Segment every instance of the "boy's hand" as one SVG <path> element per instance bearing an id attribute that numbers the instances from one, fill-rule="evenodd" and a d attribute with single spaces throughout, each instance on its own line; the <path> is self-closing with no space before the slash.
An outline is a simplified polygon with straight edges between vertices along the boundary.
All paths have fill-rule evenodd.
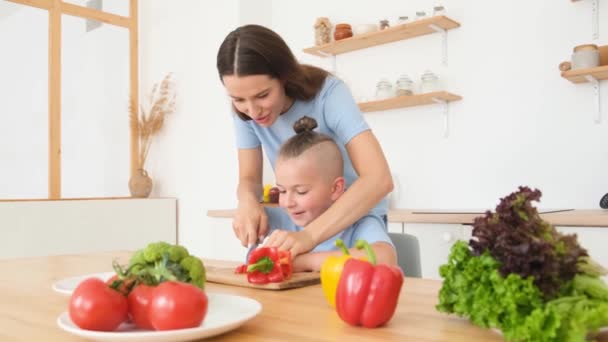
<path id="1" fill-rule="evenodd" d="M 305 230 L 294 232 L 277 229 L 273 231 L 271 235 L 267 239 L 263 245 L 267 247 L 276 247 L 280 250 L 289 250 L 294 258 L 299 255 L 308 252 L 314 248 L 315 244 L 310 233 Z"/>

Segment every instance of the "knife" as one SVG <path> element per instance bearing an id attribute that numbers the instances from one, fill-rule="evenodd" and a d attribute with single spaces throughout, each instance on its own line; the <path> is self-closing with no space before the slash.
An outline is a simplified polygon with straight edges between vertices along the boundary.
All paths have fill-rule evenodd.
<path id="1" fill-rule="evenodd" d="M 250 253 L 261 245 L 263 245 L 266 240 L 267 236 L 265 236 L 257 240 L 256 241 L 256 242 L 248 247 L 248 250 L 246 256 L 245 262 L 247 265 L 249 257 Z"/>

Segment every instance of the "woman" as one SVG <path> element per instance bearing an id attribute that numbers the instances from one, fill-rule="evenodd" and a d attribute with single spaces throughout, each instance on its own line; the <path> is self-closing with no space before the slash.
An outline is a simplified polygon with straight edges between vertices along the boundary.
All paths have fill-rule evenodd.
<path id="1" fill-rule="evenodd" d="M 244 246 L 251 246 L 265 236 L 268 230 L 268 216 L 259 202 L 262 186 L 262 147 L 270 160 L 270 164 L 274 165 L 280 146 L 294 134 L 292 125 L 304 115 L 312 117 L 318 122 L 320 132 L 328 135 L 338 143 L 344 159 L 344 175 L 348 189 L 330 208 L 300 231 L 282 234 L 280 238 L 273 237 L 271 244 L 285 250 L 290 250 L 293 256 L 310 251 L 319 244 L 340 232 L 365 215 L 376 215 L 386 221 L 387 206 L 386 195 L 394 188 L 389 167 L 379 144 L 366 122 L 346 85 L 323 69 L 298 63 L 293 54 L 281 37 L 271 30 L 257 25 L 245 25 L 229 33 L 221 45 L 217 57 L 217 66 L 220 78 L 230 97 L 236 114 L 234 122 L 238 150 L 239 180 L 237 191 L 238 205 L 233 227 L 236 235 Z"/>

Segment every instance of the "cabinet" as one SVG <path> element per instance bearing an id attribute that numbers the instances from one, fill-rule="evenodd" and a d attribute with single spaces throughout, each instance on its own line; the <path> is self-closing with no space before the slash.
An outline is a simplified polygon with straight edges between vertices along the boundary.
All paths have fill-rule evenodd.
<path id="1" fill-rule="evenodd" d="M 0 225 L 3 229 L 3 237 L 0 241 L 0 259 L 8 258 L 83 253 L 120 250 L 135 250 L 141 248 L 151 242 L 164 241 L 171 243 L 182 243 L 178 239 L 177 214 L 177 198 L 151 198 L 145 199 L 117 198 L 101 199 L 0 201 Z"/>
<path id="2" fill-rule="evenodd" d="M 318 46 L 307 48 L 302 51 L 316 56 L 332 58 L 335 71 L 335 56 L 341 54 L 353 51 L 430 34 L 439 33 L 442 37 L 442 61 L 447 65 L 447 31 L 460 27 L 459 23 L 445 16 L 435 16 L 429 18 L 418 20 L 411 23 L 393 26 L 380 31 L 372 32 Z M 448 136 L 449 124 L 449 102 L 462 100 L 461 96 L 445 91 L 396 97 L 390 99 L 358 103 L 362 112 L 371 112 L 433 104 L 441 104 L 444 116 L 444 136 Z"/>
<path id="3" fill-rule="evenodd" d="M 556 229 L 563 234 L 576 234 L 579 244 L 586 249 L 590 257 L 604 267 L 608 269 L 608 251 L 606 248 L 606 243 L 608 236 L 608 227 L 604 228 L 592 227 L 569 227 L 557 226 Z"/>
<path id="4" fill-rule="evenodd" d="M 408 224 L 403 227 L 404 233 L 412 235 L 418 239 L 420 251 L 422 278 L 431 279 L 440 279 L 439 272 L 439 267 L 447 262 L 451 248 L 456 241 L 461 240 L 469 241 L 470 231 L 468 237 L 464 226 L 456 224 Z"/>

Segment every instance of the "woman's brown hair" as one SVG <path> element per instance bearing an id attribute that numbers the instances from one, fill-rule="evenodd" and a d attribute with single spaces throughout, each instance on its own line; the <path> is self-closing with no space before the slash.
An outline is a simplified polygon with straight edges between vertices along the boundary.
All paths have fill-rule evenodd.
<path id="1" fill-rule="evenodd" d="M 284 82 L 285 93 L 289 98 L 306 101 L 312 99 L 321 89 L 325 80 L 329 73 L 325 70 L 314 66 L 299 63 L 283 39 L 275 32 L 265 27 L 258 25 L 246 25 L 238 28 L 228 34 L 219 48 L 217 56 L 217 67 L 220 79 L 224 76 L 231 75 L 241 76 L 260 75 L 266 75 Z M 249 116 L 234 109 L 238 116 L 243 120 L 252 120 Z"/>

